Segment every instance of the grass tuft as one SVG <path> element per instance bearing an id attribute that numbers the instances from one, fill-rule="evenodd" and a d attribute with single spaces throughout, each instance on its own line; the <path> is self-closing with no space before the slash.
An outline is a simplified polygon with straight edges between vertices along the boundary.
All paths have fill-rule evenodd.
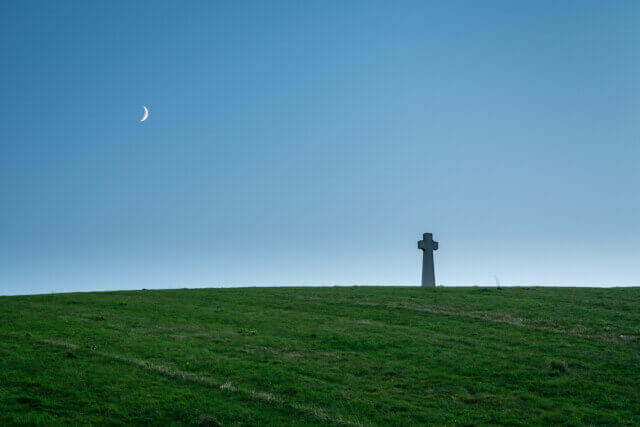
<path id="1" fill-rule="evenodd" d="M 568 372 L 569 368 L 568 364 L 565 361 L 561 360 L 551 360 L 549 363 L 549 367 L 554 371 L 564 373 Z"/>
<path id="2" fill-rule="evenodd" d="M 221 423 L 215 418 L 209 415 L 204 415 L 199 418 L 198 423 L 201 426 L 222 426 L 222 423 Z"/>

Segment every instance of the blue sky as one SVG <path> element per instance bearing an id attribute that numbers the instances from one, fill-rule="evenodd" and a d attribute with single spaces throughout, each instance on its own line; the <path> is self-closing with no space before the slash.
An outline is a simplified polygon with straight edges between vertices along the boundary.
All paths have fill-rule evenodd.
<path id="1" fill-rule="evenodd" d="M 303 284 L 418 284 L 422 259 L 415 243 L 424 231 L 440 241 L 435 273 L 440 284 L 502 284 L 640 285 L 640 56 L 640 5 L 636 1 L 338 2 L 1 2 L 0 8 L 0 294 L 104 289 Z M 143 104 L 149 107 L 150 119 L 140 125 Z"/>

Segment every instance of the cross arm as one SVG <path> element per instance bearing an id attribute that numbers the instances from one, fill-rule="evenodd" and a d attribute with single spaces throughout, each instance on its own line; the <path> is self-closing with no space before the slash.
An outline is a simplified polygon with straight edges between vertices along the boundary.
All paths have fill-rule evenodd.
<path id="1" fill-rule="evenodd" d="M 429 243 L 431 243 L 431 250 L 438 250 L 439 246 L 438 242 L 436 241 L 429 241 L 421 240 L 417 242 L 418 244 L 418 249 L 423 250 L 423 251 L 429 249 Z"/>

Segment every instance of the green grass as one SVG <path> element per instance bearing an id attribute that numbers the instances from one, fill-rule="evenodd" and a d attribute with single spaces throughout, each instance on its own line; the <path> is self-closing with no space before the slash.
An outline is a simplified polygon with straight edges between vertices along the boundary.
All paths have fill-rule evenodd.
<path id="1" fill-rule="evenodd" d="M 324 288 L 264 288 L 140 291 L 0 297 L 0 424 L 27 423 L 118 424 L 122 423 L 235 424 L 395 424 L 640 424 L 640 288 L 595 289 L 575 288 L 472 288 L 330 287 Z"/>

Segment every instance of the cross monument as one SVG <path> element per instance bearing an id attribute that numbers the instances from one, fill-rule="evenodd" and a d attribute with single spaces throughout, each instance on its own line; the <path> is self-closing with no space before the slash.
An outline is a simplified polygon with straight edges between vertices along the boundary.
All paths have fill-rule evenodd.
<path id="1" fill-rule="evenodd" d="M 435 280 L 434 266 L 433 251 L 438 250 L 438 242 L 433 240 L 432 233 L 424 233 L 422 240 L 418 241 L 418 249 L 423 250 L 422 286 L 436 287 Z"/>

